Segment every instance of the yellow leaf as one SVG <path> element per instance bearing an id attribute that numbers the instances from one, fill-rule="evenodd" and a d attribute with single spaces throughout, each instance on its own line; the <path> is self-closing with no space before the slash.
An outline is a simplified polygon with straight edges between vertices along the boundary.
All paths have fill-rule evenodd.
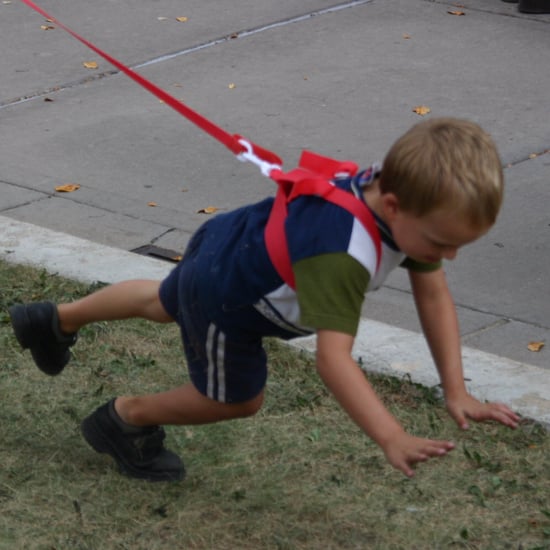
<path id="1" fill-rule="evenodd" d="M 431 110 L 430 108 L 426 106 L 421 105 L 413 108 L 412 111 L 421 116 L 423 116 L 431 112 Z"/>
<path id="2" fill-rule="evenodd" d="M 79 189 L 80 185 L 79 184 L 69 183 L 70 184 L 66 184 L 59 186 L 55 187 L 55 191 L 58 192 L 73 192 Z"/>
<path id="3" fill-rule="evenodd" d="M 214 213 L 219 210 L 219 208 L 211 206 L 208 206 L 208 207 L 201 209 L 196 213 L 199 213 L 210 214 Z"/>
<path id="4" fill-rule="evenodd" d="M 150 207 L 155 207 L 159 205 L 155 202 L 152 201 L 147 203 L 147 205 Z"/>
<path id="5" fill-rule="evenodd" d="M 527 347 L 529 351 L 536 352 L 538 352 L 544 347 L 545 343 L 543 342 L 538 341 L 534 341 L 529 343 Z"/>
<path id="6" fill-rule="evenodd" d="M 94 61 L 91 61 L 87 62 L 83 62 L 83 66 L 88 69 L 97 69 L 98 67 L 98 63 Z"/>
<path id="7" fill-rule="evenodd" d="M 51 25 L 41 25 L 40 29 L 41 28 L 43 30 L 51 30 L 55 29 L 55 27 Z"/>
<path id="8" fill-rule="evenodd" d="M 465 14 L 465 12 L 457 10 L 450 10 L 446 13 L 453 15 L 460 16 L 464 16 Z"/>
<path id="9" fill-rule="evenodd" d="M 172 256 L 170 259 L 176 262 L 178 262 L 182 260 L 183 256 L 181 255 L 174 255 L 176 256 Z"/>
<path id="10" fill-rule="evenodd" d="M 228 86 L 229 89 L 234 89 L 236 87 L 235 83 L 230 83 Z"/>
<path id="11" fill-rule="evenodd" d="M 538 155 L 536 153 L 532 153 L 530 154 L 529 154 L 528 158 L 531 159 L 537 158 Z"/>
<path id="12" fill-rule="evenodd" d="M 182 16 L 180 17 L 176 17 L 176 20 L 180 22 L 184 22 L 188 21 L 188 17 Z"/>
<path id="13" fill-rule="evenodd" d="M 403 39 L 410 39 L 411 37 L 411 35 L 407 33 L 404 33 L 402 36 Z"/>

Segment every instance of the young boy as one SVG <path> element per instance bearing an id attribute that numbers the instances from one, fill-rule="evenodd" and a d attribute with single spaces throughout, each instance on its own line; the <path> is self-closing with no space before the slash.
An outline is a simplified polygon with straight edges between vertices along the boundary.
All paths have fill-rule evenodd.
<path id="1" fill-rule="evenodd" d="M 482 403 L 467 393 L 464 382 L 458 324 L 441 261 L 454 259 L 459 248 L 484 235 L 495 221 L 503 196 L 503 176 L 499 157 L 491 138 L 474 123 L 455 119 L 434 119 L 415 125 L 392 146 L 381 169 L 377 164 L 353 176 L 335 178 L 334 185 L 357 197 L 374 217 L 375 226 L 369 230 L 349 211 L 315 195 L 299 196 L 289 204 L 285 225 L 287 246 L 295 285 L 284 282 L 269 257 L 264 232 L 273 202 L 272 198 L 211 219 L 195 233 L 181 262 L 163 282 L 136 280 L 114 284 L 73 303 L 55 305 L 48 302 L 10 307 L 13 328 L 22 348 L 29 348 L 37 365 L 49 375 L 58 374 L 68 362 L 78 329 L 91 322 L 139 317 L 162 323 L 177 322 L 180 328 L 192 382 L 158 394 L 117 397 L 96 410 L 81 423 L 84 437 L 96 451 L 111 454 L 124 474 L 150 480 L 181 480 L 185 468 L 178 456 L 163 447 L 163 425 L 203 424 L 253 415 L 262 407 L 267 371 L 262 336 L 276 336 L 286 339 L 311 333 L 317 334 L 316 366 L 320 377 L 354 422 L 381 447 L 388 461 L 407 476 L 414 476 L 414 464 L 446 454 L 454 448 L 454 443 L 410 436 L 384 406 L 351 355 L 365 292 L 380 286 L 390 271 L 400 265 L 408 269 L 420 320 L 442 382 L 447 410 L 461 428 L 467 429 L 469 419 L 476 421 L 494 420 L 515 429 L 520 418 L 503 404 Z"/>

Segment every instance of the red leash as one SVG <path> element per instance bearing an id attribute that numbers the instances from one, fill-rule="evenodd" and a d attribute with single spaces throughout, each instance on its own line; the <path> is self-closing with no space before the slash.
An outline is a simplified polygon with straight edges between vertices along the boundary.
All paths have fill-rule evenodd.
<path id="1" fill-rule="evenodd" d="M 278 185 L 278 192 L 266 228 L 265 237 L 268 253 L 278 273 L 287 284 L 294 288 L 294 280 L 285 233 L 285 223 L 288 204 L 297 197 L 304 195 L 316 195 L 345 209 L 358 218 L 372 238 L 377 251 L 377 266 L 381 256 L 381 244 L 379 232 L 372 214 L 366 205 L 354 196 L 329 182 L 339 175 L 354 175 L 358 168 L 356 164 L 349 161 L 339 161 L 304 151 L 300 160 L 299 167 L 287 173 L 281 172 L 282 160 L 274 153 L 258 146 L 236 134 L 230 134 L 139 74 L 79 35 L 43 10 L 31 0 L 20 0 L 26 5 L 63 29 L 125 74 L 229 149 L 239 160 L 251 162 L 260 168 L 261 172 L 275 181 Z"/>

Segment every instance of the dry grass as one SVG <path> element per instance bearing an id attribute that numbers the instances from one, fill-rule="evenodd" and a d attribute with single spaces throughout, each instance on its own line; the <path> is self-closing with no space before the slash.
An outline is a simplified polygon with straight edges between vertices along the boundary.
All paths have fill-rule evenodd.
<path id="1" fill-rule="evenodd" d="M 420 466 L 416 477 L 410 481 L 389 467 L 379 449 L 363 436 L 341 411 L 318 380 L 311 358 L 269 341 L 271 371 L 265 408 L 256 418 L 188 429 L 168 427 L 168 446 L 184 456 L 188 472 L 187 480 L 173 484 L 153 484 L 121 477 L 108 457 L 94 453 L 79 435 L 79 421 L 97 406 L 117 394 L 162 390 L 186 380 L 177 328 L 137 322 L 93 325 L 82 332 L 72 364 L 59 377 L 46 377 L 35 368 L 28 353 L 21 352 L 11 332 L 5 308 L 14 302 L 46 299 L 67 300 L 92 289 L 33 270 L 0 263 L 1 304 L 0 313 L 0 390 L 2 398 L 0 406 L 0 548 L 59 550 L 112 549 L 385 549 L 550 549 L 550 439 L 541 427 L 527 421 L 516 432 L 494 425 L 476 425 L 467 433 L 457 431 L 431 390 L 391 378 L 374 378 L 375 387 L 410 431 L 427 436 L 453 438 L 458 448 L 446 458 Z"/>

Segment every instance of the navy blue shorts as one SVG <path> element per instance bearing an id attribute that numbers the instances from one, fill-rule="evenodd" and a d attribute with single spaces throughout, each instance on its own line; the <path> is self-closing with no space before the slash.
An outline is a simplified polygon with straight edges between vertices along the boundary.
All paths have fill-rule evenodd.
<path id="1" fill-rule="evenodd" d="M 204 230 L 200 228 L 190 241 L 183 259 L 161 284 L 159 294 L 163 306 L 179 325 L 191 380 L 200 393 L 219 402 L 236 403 L 247 401 L 257 396 L 264 388 L 267 378 L 267 357 L 262 345 L 262 326 L 268 321 L 251 306 L 227 313 L 207 311 L 206 301 L 200 294 L 198 280 L 206 275 L 200 272 L 196 265 Z M 249 331 L 246 327 L 253 327 Z"/>

